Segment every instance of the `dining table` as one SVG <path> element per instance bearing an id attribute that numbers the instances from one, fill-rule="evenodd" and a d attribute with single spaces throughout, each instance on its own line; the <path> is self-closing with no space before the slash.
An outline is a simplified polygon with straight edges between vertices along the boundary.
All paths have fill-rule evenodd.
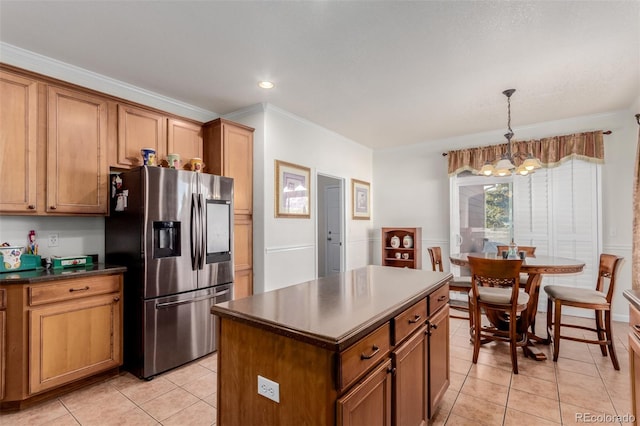
<path id="1" fill-rule="evenodd" d="M 555 256 L 541 255 L 527 256 L 522 260 L 521 273 L 528 275 L 524 290 L 529 296 L 526 317 L 528 326 L 526 330 L 518 330 L 527 333 L 528 343 L 525 347 L 525 355 L 537 360 L 545 360 L 547 355 L 535 347 L 535 343 L 550 344 L 550 338 L 537 336 L 535 332 L 535 322 L 541 283 L 543 275 L 570 274 L 579 273 L 583 271 L 585 263 L 579 260 Z M 468 257 L 476 257 L 492 259 L 502 259 L 502 255 L 495 253 L 479 253 L 459 253 L 450 255 L 451 264 L 463 267 L 469 267 Z M 508 330 L 508 322 L 503 315 L 493 312 L 484 312 L 493 326 L 501 330 Z"/>

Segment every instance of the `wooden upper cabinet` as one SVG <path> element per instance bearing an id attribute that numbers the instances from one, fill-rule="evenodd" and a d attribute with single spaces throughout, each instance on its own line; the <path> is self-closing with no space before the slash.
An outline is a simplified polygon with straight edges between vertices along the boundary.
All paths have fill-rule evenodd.
<path id="1" fill-rule="evenodd" d="M 103 98 L 77 91 L 49 85 L 47 98 L 48 114 L 47 163 L 46 168 L 46 212 L 51 213 L 74 213 L 106 214 L 108 199 L 108 178 L 109 170 L 106 156 L 107 150 L 107 101 Z"/>
<path id="2" fill-rule="evenodd" d="M 188 166 L 190 158 L 203 158 L 203 146 L 202 129 L 199 125 L 185 121 L 172 118 L 169 118 L 167 122 L 167 154 L 171 153 L 175 153 L 179 154 L 181 158 L 182 168 Z"/>
<path id="3" fill-rule="evenodd" d="M 234 214 L 252 215 L 253 179 L 253 128 L 222 119 L 217 119 L 203 125 L 205 172 L 234 178 Z"/>
<path id="4" fill-rule="evenodd" d="M 37 176 L 36 166 L 37 158 L 38 83 L 34 80 L 0 70 L 0 181 L 2 185 L 0 192 L 0 212 L 35 213 L 37 208 L 36 180 Z"/>
<path id="5" fill-rule="evenodd" d="M 152 111 L 124 104 L 118 104 L 118 119 L 117 162 L 116 167 L 129 168 L 142 165 L 142 158 L 140 152 L 142 148 L 152 148 L 156 150 L 156 156 L 159 162 L 166 158 L 166 116 Z"/>

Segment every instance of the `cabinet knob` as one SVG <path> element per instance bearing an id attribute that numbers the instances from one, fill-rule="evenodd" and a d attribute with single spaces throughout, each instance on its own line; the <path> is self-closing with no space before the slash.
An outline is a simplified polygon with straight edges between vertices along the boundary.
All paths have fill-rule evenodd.
<path id="1" fill-rule="evenodd" d="M 28 205 L 28 209 L 33 210 L 35 210 L 36 206 L 35 208 L 35 205 Z"/>
<path id="2" fill-rule="evenodd" d="M 396 367 L 389 367 L 387 370 L 387 372 L 392 374 L 393 375 L 397 374 L 396 373 Z"/>
<path id="3" fill-rule="evenodd" d="M 435 329 L 439 328 L 438 327 L 438 324 L 434 323 L 431 323 L 430 326 L 430 328 Z"/>
<path id="4" fill-rule="evenodd" d="M 55 210 L 58 208 L 55 206 L 50 206 L 50 210 Z"/>
<path id="5" fill-rule="evenodd" d="M 114 302 L 118 302 L 120 299 L 121 298 L 117 296 L 116 295 L 113 299 Z"/>

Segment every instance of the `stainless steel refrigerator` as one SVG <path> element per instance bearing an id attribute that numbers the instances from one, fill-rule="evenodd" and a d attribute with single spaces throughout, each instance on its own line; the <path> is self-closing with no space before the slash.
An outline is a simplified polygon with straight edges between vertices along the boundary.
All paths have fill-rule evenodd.
<path id="1" fill-rule="evenodd" d="M 233 180 L 225 177 L 159 167 L 144 166 L 124 172 L 113 172 L 110 213 L 105 222 L 105 247 L 106 263 L 126 265 L 124 300 L 124 367 L 139 377 L 148 379 L 158 374 L 208 354 L 216 350 L 216 317 L 210 313 L 211 305 L 231 299 L 233 288 Z"/>

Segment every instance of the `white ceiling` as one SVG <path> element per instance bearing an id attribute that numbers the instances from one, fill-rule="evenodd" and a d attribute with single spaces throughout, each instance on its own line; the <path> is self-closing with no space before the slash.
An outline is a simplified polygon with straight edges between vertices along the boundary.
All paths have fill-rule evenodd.
<path id="1" fill-rule="evenodd" d="M 53 58 L 222 115 L 265 101 L 375 149 L 417 143 L 447 137 L 506 128 L 506 99 L 502 94 L 503 89 L 517 88 L 512 100 L 512 126 L 517 135 L 518 127 L 540 122 L 629 108 L 640 95 L 640 1 L 352 1 L 18 1 L 0 0 L 0 41 Z M 258 80 L 271 79 L 277 86 L 269 92 L 257 87 Z"/>

